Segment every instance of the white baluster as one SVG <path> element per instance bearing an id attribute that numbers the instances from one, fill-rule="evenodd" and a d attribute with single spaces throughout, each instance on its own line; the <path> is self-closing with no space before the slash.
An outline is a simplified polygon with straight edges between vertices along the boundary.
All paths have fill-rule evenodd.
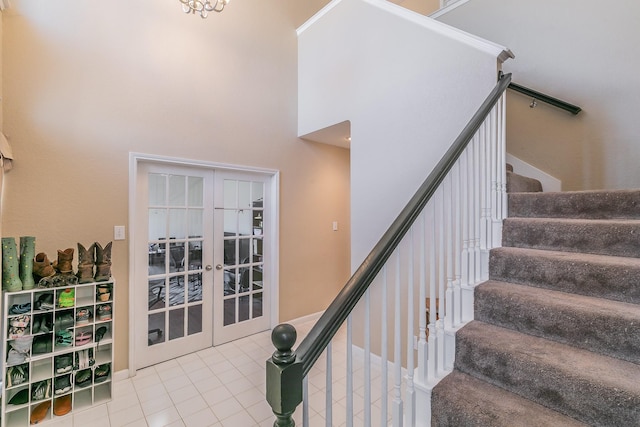
<path id="1" fill-rule="evenodd" d="M 437 193 L 437 206 L 436 210 L 438 215 L 437 219 L 438 235 L 438 248 L 437 252 L 438 264 L 438 304 L 439 320 L 436 321 L 438 346 L 437 347 L 437 359 L 438 377 L 444 376 L 445 372 L 444 362 L 445 360 L 444 325 L 443 317 L 446 315 L 444 305 L 446 281 L 445 260 L 446 255 L 445 248 L 445 234 L 443 225 L 444 223 L 445 212 L 444 211 L 445 207 L 443 190 L 441 186 Z"/>
<path id="2" fill-rule="evenodd" d="M 473 144 L 474 160 L 474 209 L 473 217 L 474 221 L 474 229 L 475 233 L 474 238 L 474 254 L 475 260 L 474 264 L 475 268 L 475 285 L 481 281 L 481 262 L 480 239 L 480 219 L 481 215 L 480 196 L 480 188 L 481 182 L 479 162 L 480 157 L 479 154 L 479 136 L 477 132 L 471 142 Z"/>
<path id="3" fill-rule="evenodd" d="M 456 327 L 460 325 L 462 320 L 461 315 L 461 254 L 461 214 L 460 210 L 461 178 L 461 166 L 459 158 L 454 166 L 453 173 L 454 182 L 452 199 L 453 201 L 454 223 L 454 248 L 453 253 L 454 271 L 453 294 L 454 317 L 453 324 Z"/>
<path id="4" fill-rule="evenodd" d="M 460 197 L 461 201 L 460 206 L 460 210 L 462 214 L 462 242 L 461 265 L 461 285 L 469 285 L 469 220 L 470 222 L 468 196 L 469 198 L 468 175 L 468 163 L 467 159 L 468 151 L 466 148 L 461 155 L 460 159 L 461 167 L 461 175 L 460 179 L 462 183 Z"/>
<path id="5" fill-rule="evenodd" d="M 454 277 L 453 258 L 453 233 L 452 190 L 452 177 L 449 173 L 445 178 L 443 183 L 444 189 L 444 204 L 443 208 L 444 214 L 444 221 L 443 226 L 444 236 L 444 255 L 446 267 L 445 313 L 444 314 L 445 328 L 449 328 L 453 327 L 453 321 L 454 317 L 453 310 L 453 283 Z"/>
<path id="6" fill-rule="evenodd" d="M 326 379 L 325 408 L 325 423 L 326 427 L 332 427 L 333 422 L 332 413 L 332 342 L 329 342 L 326 348 Z"/>
<path id="7" fill-rule="evenodd" d="M 419 328 L 418 351 L 418 379 L 421 383 L 425 383 L 427 379 L 428 366 L 427 331 L 427 313 L 426 300 L 427 296 L 426 281 L 426 270 L 427 266 L 426 257 L 427 224 L 428 218 L 426 214 L 429 205 L 427 205 L 422 213 L 420 223 L 421 227 L 420 238 L 419 263 L 419 300 L 418 304 L 419 310 Z"/>
<path id="8" fill-rule="evenodd" d="M 382 382 L 381 386 L 381 411 L 380 418 L 381 426 L 386 426 L 388 418 L 388 394 L 388 335 L 387 326 L 388 322 L 387 309 L 388 300 L 387 283 L 387 265 L 386 263 L 382 270 L 383 277 L 382 286 L 382 297 L 381 304 L 382 308 L 381 319 L 381 364 L 381 378 Z"/>
<path id="9" fill-rule="evenodd" d="M 414 309 L 415 305 L 414 296 L 414 267 L 414 230 L 420 232 L 423 222 L 419 219 L 425 215 L 421 215 L 411 229 L 409 233 L 409 266 L 407 284 L 407 298 L 408 302 L 407 319 L 407 382 L 405 394 L 406 406 L 405 416 L 409 427 L 416 425 L 414 421 L 415 413 L 414 367 L 415 365 L 414 354 Z M 425 303 L 423 299 L 419 307 L 420 314 Z M 418 262 L 421 266 L 422 261 Z"/>
<path id="10" fill-rule="evenodd" d="M 437 346 L 438 346 L 436 325 L 437 301 L 436 285 L 437 281 L 436 249 L 437 245 L 436 204 L 435 196 L 429 204 L 431 234 L 429 242 L 429 297 L 430 301 L 429 305 L 428 344 L 428 370 L 427 375 L 430 380 L 436 379 L 439 370 L 437 362 Z"/>
<path id="11" fill-rule="evenodd" d="M 400 248 L 396 250 L 395 282 L 394 309 L 394 394 L 392 410 L 393 427 L 402 427 L 403 417 L 403 404 L 401 396 L 402 376 L 402 362 L 401 358 L 402 340 L 401 321 L 402 315 L 401 310 L 401 286 L 400 271 L 401 267 L 400 256 Z"/>

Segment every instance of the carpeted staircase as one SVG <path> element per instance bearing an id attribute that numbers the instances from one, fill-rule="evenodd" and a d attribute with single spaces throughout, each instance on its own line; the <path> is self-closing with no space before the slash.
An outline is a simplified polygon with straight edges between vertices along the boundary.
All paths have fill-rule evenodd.
<path id="1" fill-rule="evenodd" d="M 432 425 L 456 427 L 469 426 L 604 426 L 621 427 L 640 426 L 640 191 L 544 193 L 509 193 L 509 218 L 504 221 L 502 248 L 492 250 L 490 257 L 490 280 L 478 286 L 475 293 L 475 319 L 457 332 L 455 370 L 434 388 L 432 398 Z"/>

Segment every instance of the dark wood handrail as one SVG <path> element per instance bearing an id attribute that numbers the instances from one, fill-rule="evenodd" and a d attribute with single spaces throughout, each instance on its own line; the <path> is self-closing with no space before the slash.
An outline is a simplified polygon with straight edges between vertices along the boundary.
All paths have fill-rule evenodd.
<path id="1" fill-rule="evenodd" d="M 573 115 L 577 115 L 582 109 L 577 106 L 553 97 L 518 84 L 514 83 L 510 83 L 508 88 L 512 90 L 523 94 L 528 96 L 537 101 L 541 101 L 559 108 L 569 112 L 573 114 Z"/>
<path id="2" fill-rule="evenodd" d="M 266 361 L 267 399 L 277 419 L 274 425 L 286 427 L 293 426 L 292 414 L 297 406 L 302 400 L 302 381 L 335 335 L 420 214 L 507 88 L 511 81 L 511 74 L 501 74 L 497 84 L 433 170 L 346 284 L 294 352 L 292 349 L 297 335 L 294 327 L 286 324 L 276 326 L 272 332 L 272 341 L 276 349 L 271 359 Z"/>

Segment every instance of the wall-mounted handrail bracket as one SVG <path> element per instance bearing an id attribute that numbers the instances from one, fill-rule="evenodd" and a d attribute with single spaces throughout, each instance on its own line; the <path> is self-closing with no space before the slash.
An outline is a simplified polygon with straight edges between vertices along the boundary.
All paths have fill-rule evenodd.
<path id="1" fill-rule="evenodd" d="M 569 112 L 574 115 L 577 115 L 582 109 L 577 106 L 553 97 L 518 84 L 511 82 L 508 87 L 508 88 L 532 98 L 532 101 L 529 107 L 533 108 L 537 106 L 537 101 L 541 101 Z"/>

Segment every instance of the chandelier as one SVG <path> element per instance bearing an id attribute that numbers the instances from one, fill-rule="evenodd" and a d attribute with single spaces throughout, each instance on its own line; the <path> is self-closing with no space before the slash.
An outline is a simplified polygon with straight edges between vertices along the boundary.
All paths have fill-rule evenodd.
<path id="1" fill-rule="evenodd" d="M 182 4 L 182 8 L 185 13 L 199 13 L 202 18 L 206 18 L 209 12 L 213 11 L 218 12 L 222 12 L 230 0 L 179 0 Z"/>

